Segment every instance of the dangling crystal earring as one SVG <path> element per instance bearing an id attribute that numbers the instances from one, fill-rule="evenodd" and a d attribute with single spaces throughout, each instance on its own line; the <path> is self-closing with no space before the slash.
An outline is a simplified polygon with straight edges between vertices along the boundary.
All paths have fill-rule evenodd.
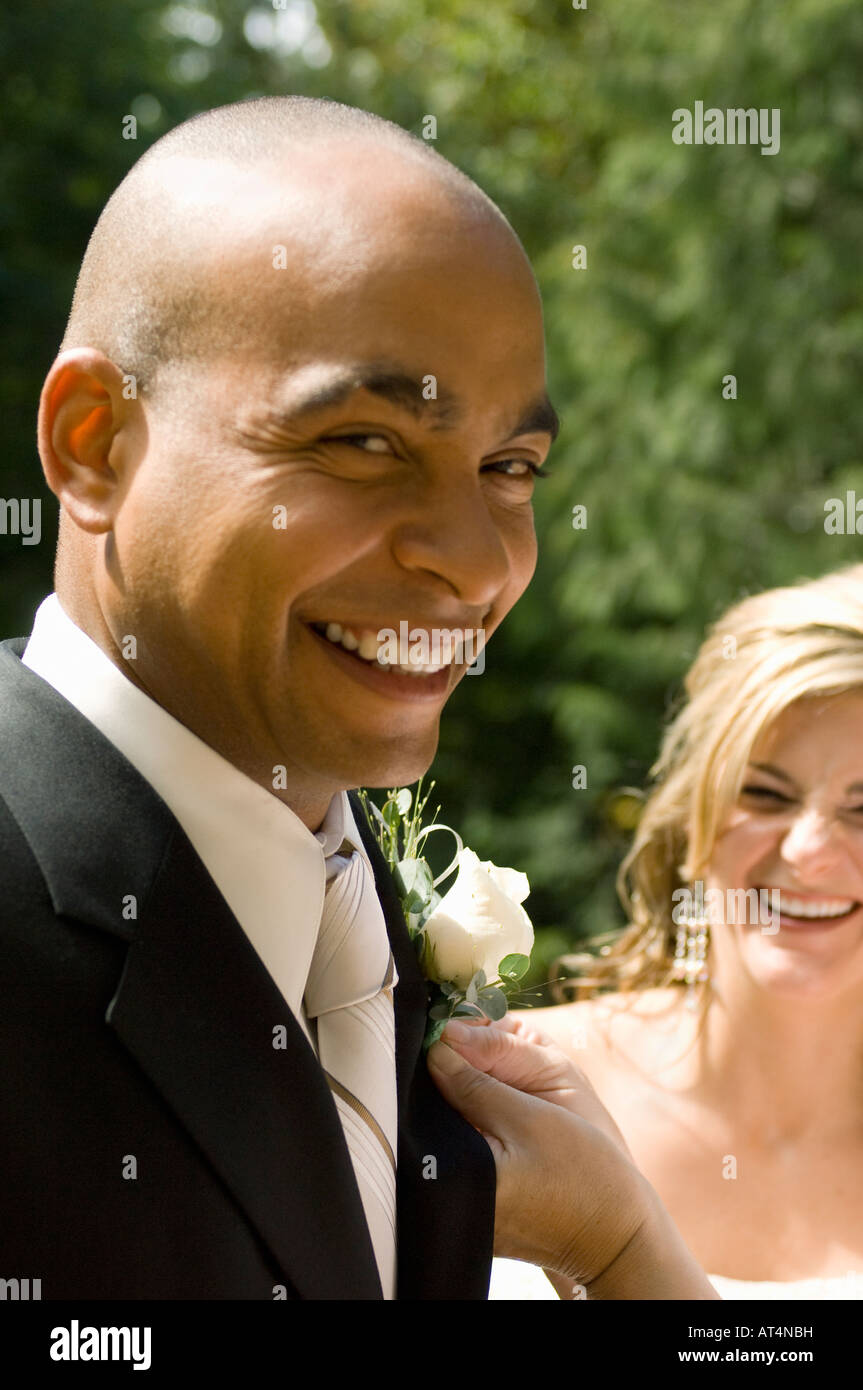
<path id="1" fill-rule="evenodd" d="M 703 908 L 681 918 L 678 924 L 672 973 L 672 979 L 684 982 L 688 985 L 684 1006 L 693 1011 L 698 1008 L 698 992 L 695 985 L 706 983 L 709 979 L 709 970 L 706 960 L 709 938 L 709 917 Z"/>

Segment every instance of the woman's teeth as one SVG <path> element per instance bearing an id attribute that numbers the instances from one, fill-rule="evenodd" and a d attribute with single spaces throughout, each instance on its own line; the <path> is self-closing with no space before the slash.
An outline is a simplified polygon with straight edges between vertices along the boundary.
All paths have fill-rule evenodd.
<path id="1" fill-rule="evenodd" d="M 376 665 L 382 670 L 417 676 L 425 676 L 439 673 L 451 663 L 442 662 L 435 664 L 411 660 L 406 664 L 391 664 L 379 658 L 380 642 L 374 634 L 365 631 L 360 638 L 350 629 L 335 622 L 331 622 L 325 625 L 312 625 L 332 643 L 340 646 L 367 662 Z"/>
<path id="2" fill-rule="evenodd" d="M 842 899 L 801 899 L 780 890 L 780 914 L 810 920 L 837 918 L 846 915 L 856 908 L 857 904 L 854 900 Z"/>

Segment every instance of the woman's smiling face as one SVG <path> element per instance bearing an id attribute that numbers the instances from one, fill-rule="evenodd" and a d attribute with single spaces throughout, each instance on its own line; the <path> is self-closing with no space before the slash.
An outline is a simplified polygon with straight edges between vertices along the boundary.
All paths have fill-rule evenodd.
<path id="1" fill-rule="evenodd" d="M 785 709 L 754 745 L 737 802 L 726 819 L 713 848 L 704 884 L 727 895 L 742 890 L 779 891 L 780 913 L 774 921 L 754 920 L 755 914 L 726 914 L 726 922 L 712 930 L 713 977 L 718 981 L 733 974 L 740 964 L 758 986 L 780 994 L 802 997 L 828 997 L 858 987 L 863 995 L 863 694 L 863 690 L 800 700 Z"/>

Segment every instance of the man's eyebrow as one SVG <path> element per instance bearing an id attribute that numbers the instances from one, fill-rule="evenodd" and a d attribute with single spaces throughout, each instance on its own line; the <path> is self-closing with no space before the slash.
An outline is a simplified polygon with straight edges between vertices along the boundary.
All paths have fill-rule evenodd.
<path id="1" fill-rule="evenodd" d="M 524 434 L 537 433 L 547 433 L 553 443 L 557 437 L 561 426 L 558 414 L 547 395 L 544 395 L 525 411 L 512 433 L 513 437 Z"/>
<path id="2" fill-rule="evenodd" d="M 271 418 L 286 421 L 295 421 L 306 415 L 342 404 L 357 392 L 363 390 L 376 395 L 420 418 L 428 420 L 434 428 L 445 428 L 458 423 L 463 413 L 455 393 L 435 382 L 436 397 L 428 399 L 424 393 L 427 389 L 427 378 L 417 378 L 402 370 L 384 365 L 359 366 L 342 369 L 288 401 L 279 410 L 271 412 Z M 553 443 L 560 430 L 559 418 L 547 395 L 543 395 L 525 411 L 511 432 L 511 437 L 528 433 L 548 433 Z"/>
<path id="3" fill-rule="evenodd" d="M 376 395 L 420 418 L 432 417 L 434 426 L 439 428 L 456 422 L 460 415 L 455 394 L 435 384 L 436 397 L 429 399 L 423 394 L 427 387 L 426 382 L 403 371 L 383 365 L 377 366 L 372 365 L 340 369 L 321 382 L 287 401 L 278 413 L 285 420 L 293 420 L 320 410 L 341 405 L 357 392 L 363 390 Z"/>

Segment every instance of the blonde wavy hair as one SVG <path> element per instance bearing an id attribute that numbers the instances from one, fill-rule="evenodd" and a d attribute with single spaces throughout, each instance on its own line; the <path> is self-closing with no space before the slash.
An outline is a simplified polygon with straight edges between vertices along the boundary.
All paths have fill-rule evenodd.
<path id="1" fill-rule="evenodd" d="M 840 694 L 863 686 L 863 563 L 820 578 L 760 593 L 736 604 L 712 627 L 684 681 L 685 701 L 666 730 L 659 757 L 650 772 L 652 787 L 641 812 L 634 841 L 620 868 L 616 886 L 629 920 L 627 928 L 592 940 L 583 954 L 563 957 L 554 964 L 574 974 L 553 988 L 558 1001 L 578 999 L 611 989 L 621 993 L 671 985 L 676 929 L 671 917 L 675 889 L 704 875 L 721 825 L 737 800 L 754 744 L 785 708 L 802 699 Z M 702 1005 L 710 991 L 701 989 Z"/>

